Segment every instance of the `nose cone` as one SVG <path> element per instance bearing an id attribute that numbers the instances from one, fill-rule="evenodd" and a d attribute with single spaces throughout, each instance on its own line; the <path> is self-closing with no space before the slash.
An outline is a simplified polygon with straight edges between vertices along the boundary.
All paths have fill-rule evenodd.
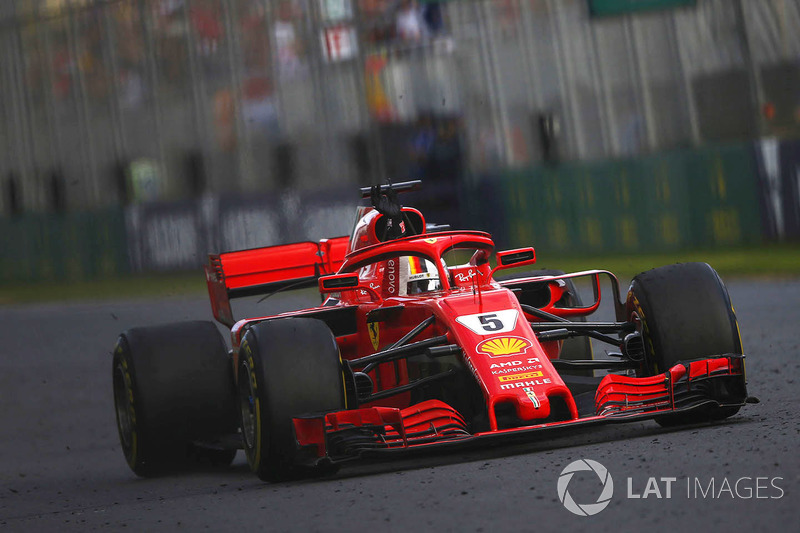
<path id="1" fill-rule="evenodd" d="M 520 421 L 533 421 L 550 417 L 551 407 L 550 400 L 546 395 L 541 393 L 537 394 L 536 389 L 531 386 L 526 386 L 521 388 L 513 398 L 513 402 L 517 416 Z"/>
<path id="2" fill-rule="evenodd" d="M 495 406 L 501 414 L 500 427 L 516 427 L 578 418 L 578 412 L 571 394 L 556 370 L 550 362 L 548 354 L 540 344 L 514 294 L 506 289 L 484 291 L 477 306 L 473 295 L 453 296 L 441 301 L 443 314 L 454 317 L 451 331 L 463 350 L 465 362 L 483 391 L 486 398 L 491 429 L 498 429 Z"/>

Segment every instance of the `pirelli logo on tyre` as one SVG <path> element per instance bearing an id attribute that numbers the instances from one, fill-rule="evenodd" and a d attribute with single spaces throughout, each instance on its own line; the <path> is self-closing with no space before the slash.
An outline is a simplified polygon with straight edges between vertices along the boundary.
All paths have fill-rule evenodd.
<path id="1" fill-rule="evenodd" d="M 511 375 L 501 376 L 498 378 L 500 382 L 505 382 L 521 380 L 537 378 L 542 377 L 543 373 L 540 371 L 535 371 L 527 373 Z"/>

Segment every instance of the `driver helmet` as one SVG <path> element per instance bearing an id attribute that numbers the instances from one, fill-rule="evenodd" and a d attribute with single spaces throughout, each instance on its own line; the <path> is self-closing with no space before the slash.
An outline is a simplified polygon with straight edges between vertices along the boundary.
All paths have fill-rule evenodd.
<path id="1" fill-rule="evenodd" d="M 442 289 L 441 288 L 438 271 L 434 263 L 424 258 L 413 256 L 406 257 L 407 263 L 406 294 L 410 295 Z"/>

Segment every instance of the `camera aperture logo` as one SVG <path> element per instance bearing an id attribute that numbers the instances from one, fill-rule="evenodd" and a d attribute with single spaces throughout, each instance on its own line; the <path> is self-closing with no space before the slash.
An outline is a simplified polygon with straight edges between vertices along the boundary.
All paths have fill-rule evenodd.
<path id="1" fill-rule="evenodd" d="M 750 499 L 765 500 L 776 500 L 784 497 L 785 491 L 782 486 L 784 478 L 780 476 L 744 476 L 733 479 L 713 477 L 658 477 L 650 476 L 645 479 L 626 478 L 627 491 L 624 497 L 633 502 L 642 502 L 648 499 L 670 499 L 683 496 L 687 499 L 722 500 Z M 609 504 L 614 492 L 614 484 L 611 475 L 605 466 L 591 459 L 579 459 L 567 465 L 562 471 L 557 482 L 557 493 L 560 501 L 568 511 L 579 516 L 593 516 L 603 511 Z M 589 503 L 578 503 L 573 495 L 578 495 L 578 501 L 589 499 Z M 575 473 L 588 473 L 573 480 Z M 599 494 L 594 502 L 591 501 L 595 494 Z M 571 481 L 573 491 L 569 491 Z"/>
<path id="2" fill-rule="evenodd" d="M 581 459 L 568 464 L 561 473 L 557 483 L 557 491 L 559 499 L 568 511 L 580 516 L 592 516 L 598 514 L 607 507 L 613 495 L 614 486 L 612 478 L 606 467 L 596 461 L 589 459 Z M 592 471 L 597 475 L 601 487 L 596 502 L 579 504 L 573 498 L 568 490 L 568 486 L 575 473 L 581 471 Z"/>

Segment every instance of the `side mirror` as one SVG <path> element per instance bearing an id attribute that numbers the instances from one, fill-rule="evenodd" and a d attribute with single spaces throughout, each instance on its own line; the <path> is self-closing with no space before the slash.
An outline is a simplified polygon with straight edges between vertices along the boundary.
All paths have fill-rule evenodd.
<path id="1" fill-rule="evenodd" d="M 340 292 L 347 290 L 357 289 L 360 282 L 359 277 L 357 273 L 350 273 L 346 274 L 337 274 L 320 277 L 318 281 L 320 293 Z"/>
<path id="2" fill-rule="evenodd" d="M 358 273 L 347 273 L 345 274 L 337 274 L 320 277 L 318 281 L 319 290 L 321 294 L 358 290 L 365 291 L 370 294 L 375 298 L 380 299 L 378 293 L 369 287 L 361 285 Z"/>
<path id="3" fill-rule="evenodd" d="M 535 250 L 531 247 L 524 248 L 502 251 L 496 253 L 497 261 L 497 265 L 492 271 L 492 275 L 498 270 L 521 266 L 530 265 L 534 264 L 536 261 Z"/>

